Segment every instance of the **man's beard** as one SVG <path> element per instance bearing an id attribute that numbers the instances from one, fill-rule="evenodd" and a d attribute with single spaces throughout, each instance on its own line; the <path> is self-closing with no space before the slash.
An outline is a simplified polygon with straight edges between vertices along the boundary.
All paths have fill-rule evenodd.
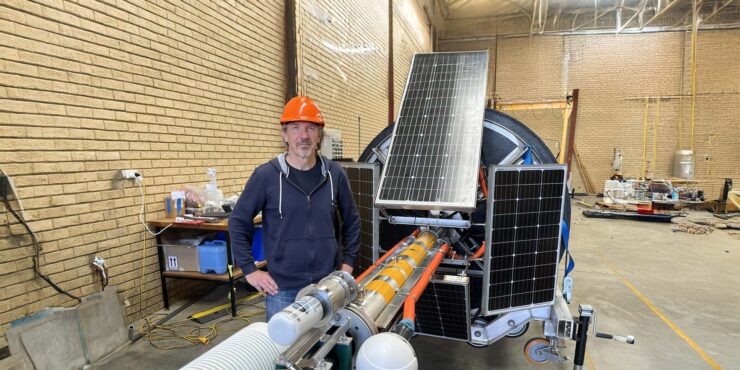
<path id="1" fill-rule="evenodd" d="M 299 158 L 303 159 L 307 159 L 308 158 L 312 155 L 314 151 L 314 147 L 311 142 L 301 142 L 303 143 L 298 143 L 295 151 Z M 308 145 L 308 148 L 303 149 L 305 148 L 301 145 Z"/>

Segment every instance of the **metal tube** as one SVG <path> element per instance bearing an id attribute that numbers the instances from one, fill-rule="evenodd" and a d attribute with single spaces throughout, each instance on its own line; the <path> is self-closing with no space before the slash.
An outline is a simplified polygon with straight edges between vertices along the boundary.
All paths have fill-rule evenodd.
<path id="1" fill-rule="evenodd" d="M 643 149 L 642 172 L 642 177 L 646 179 L 646 172 L 647 150 L 647 126 L 648 118 L 649 102 L 649 98 L 645 96 L 644 101 L 644 106 L 643 129 Z"/>
<path id="2" fill-rule="evenodd" d="M 651 178 L 656 178 L 657 176 L 656 172 L 657 158 L 657 144 L 658 130 L 660 110 L 660 98 L 656 98 L 656 109 L 655 116 L 653 122 L 653 153 L 651 161 L 652 165 L 651 174 Z"/>
<path id="3" fill-rule="evenodd" d="M 297 95 L 297 52 L 296 29 L 296 0 L 285 0 L 284 4 L 285 9 L 284 12 L 286 47 L 285 49 L 286 57 L 286 73 L 287 79 L 285 95 L 285 100 L 286 102 Z"/>
<path id="4" fill-rule="evenodd" d="M 590 305 L 579 305 L 579 315 L 576 336 L 576 346 L 574 356 L 574 370 L 582 369 L 584 363 L 587 337 L 590 321 L 594 314 L 593 309 Z"/>
<path id="5" fill-rule="evenodd" d="M 696 55 L 698 23 L 699 23 L 697 5 L 697 0 L 693 0 L 692 30 L 691 47 L 691 120 L 690 143 L 690 149 L 694 151 L 694 135 L 695 121 L 696 99 Z"/>
<path id="6" fill-rule="evenodd" d="M 530 37 L 529 33 L 513 33 L 499 35 L 491 34 L 472 37 L 455 37 L 439 40 L 440 43 L 451 42 L 482 41 L 502 39 Z M 566 36 L 589 35 L 614 35 L 614 30 L 603 29 L 605 30 L 559 31 L 545 31 L 540 36 Z M 636 29 L 627 29 L 623 30 L 622 34 L 636 34 L 662 32 L 680 32 L 685 31 L 691 28 L 690 24 L 689 26 L 674 27 L 670 26 L 649 27 L 642 30 Z M 740 28 L 740 21 L 735 23 L 713 24 L 704 24 L 698 29 L 703 30 L 713 30 L 736 29 Z"/>
<path id="7" fill-rule="evenodd" d="M 587 335 L 590 319 L 589 317 L 580 316 L 579 319 L 579 323 L 577 331 L 576 346 L 574 357 L 574 369 L 581 369 L 584 363 L 586 345 L 588 336 Z"/>
<path id="8" fill-rule="evenodd" d="M 414 225 L 435 226 L 439 227 L 460 228 L 470 228 L 470 220 L 448 219 L 429 218 L 402 216 L 390 216 L 388 220 L 390 224 Z"/>
<path id="9" fill-rule="evenodd" d="M 669 4 L 644 23 L 640 28 L 641 29 L 660 17 L 665 14 L 671 9 L 673 8 L 673 6 L 680 2 L 676 0 Z"/>
<path id="10" fill-rule="evenodd" d="M 366 283 L 361 284 L 365 294 L 357 298 L 353 303 L 353 305 L 365 312 L 370 319 L 375 320 L 395 296 L 401 288 L 411 276 L 414 270 L 424 259 L 428 253 L 437 241 L 437 237 L 434 233 L 426 231 L 419 234 L 414 241 L 406 246 L 389 262 L 385 266 L 375 277 Z"/>

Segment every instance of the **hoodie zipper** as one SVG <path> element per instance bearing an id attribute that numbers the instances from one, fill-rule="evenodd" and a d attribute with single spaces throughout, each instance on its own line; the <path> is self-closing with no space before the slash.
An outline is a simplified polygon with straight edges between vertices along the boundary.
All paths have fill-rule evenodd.
<path id="1" fill-rule="evenodd" d="M 308 194 L 299 186 L 295 184 L 286 177 L 287 182 L 291 183 L 291 185 L 295 187 L 300 191 L 306 196 L 307 208 L 307 217 L 306 217 L 308 225 L 308 237 L 313 237 L 313 227 L 312 223 L 311 210 L 312 207 L 311 196 L 319 187 L 323 185 L 326 180 L 328 176 L 324 176 L 323 180 L 319 182 L 315 188 Z M 309 270 L 312 271 L 315 269 L 314 265 L 316 254 L 316 250 L 310 247 L 309 252 L 310 257 L 309 262 Z M 313 275 L 309 275 L 309 279 L 313 281 Z"/>
<path id="2" fill-rule="evenodd" d="M 308 211 L 307 217 L 308 223 L 308 229 L 307 229 L 309 237 L 313 237 L 313 232 L 311 214 L 311 195 L 320 187 L 327 181 L 328 175 L 324 175 L 322 180 L 318 183 L 312 191 L 308 194 L 299 186 L 289 179 L 289 177 L 285 177 L 286 181 L 297 189 L 306 196 Z"/>

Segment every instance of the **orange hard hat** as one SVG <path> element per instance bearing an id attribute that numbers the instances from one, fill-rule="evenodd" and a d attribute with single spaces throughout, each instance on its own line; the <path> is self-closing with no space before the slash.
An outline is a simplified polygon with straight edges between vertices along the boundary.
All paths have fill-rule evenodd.
<path id="1" fill-rule="evenodd" d="M 322 115 L 317 105 L 310 98 L 303 96 L 297 96 L 293 98 L 285 105 L 283 113 L 280 120 L 281 125 L 296 121 L 302 121 L 311 122 L 323 127 L 325 123 Z"/>

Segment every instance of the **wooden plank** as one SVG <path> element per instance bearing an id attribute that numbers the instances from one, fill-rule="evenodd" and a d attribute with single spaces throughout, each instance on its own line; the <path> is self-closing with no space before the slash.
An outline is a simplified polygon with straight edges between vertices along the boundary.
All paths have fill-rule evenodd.
<path id="1" fill-rule="evenodd" d="M 573 151 L 575 155 L 579 171 L 584 182 L 585 187 L 588 194 L 596 194 L 596 190 L 593 181 L 590 176 L 583 163 L 579 153 L 576 148 L 574 143 L 573 147 Z"/>
<path id="2" fill-rule="evenodd" d="M 163 219 L 151 221 L 148 221 L 148 224 L 152 227 L 166 227 L 173 224 L 172 228 L 173 227 L 180 229 L 194 229 L 205 230 L 224 231 L 228 231 L 228 219 L 221 220 L 216 222 L 208 222 L 200 224 L 174 223 L 174 218 L 163 218 Z M 253 222 L 256 224 L 260 224 L 262 221 L 262 217 L 263 216 L 259 215 L 254 218 Z"/>
<path id="3" fill-rule="evenodd" d="M 568 166 L 568 176 L 570 179 L 571 163 L 572 161 L 573 147 L 575 140 L 575 134 L 577 118 L 578 99 L 579 95 L 579 89 L 574 89 L 572 93 L 572 106 L 571 113 L 569 117 L 568 138 L 565 148 L 561 148 L 561 151 L 567 149 L 565 160 Z"/>
<path id="4" fill-rule="evenodd" d="M 205 274 L 198 272 L 192 271 L 186 272 L 170 271 L 166 271 L 161 274 L 167 277 L 178 278 L 192 279 L 205 280 L 224 281 L 228 281 L 229 279 L 228 273 L 220 274 Z M 243 276 L 241 269 L 237 265 L 232 272 L 234 273 L 233 277 L 235 280 Z"/>

